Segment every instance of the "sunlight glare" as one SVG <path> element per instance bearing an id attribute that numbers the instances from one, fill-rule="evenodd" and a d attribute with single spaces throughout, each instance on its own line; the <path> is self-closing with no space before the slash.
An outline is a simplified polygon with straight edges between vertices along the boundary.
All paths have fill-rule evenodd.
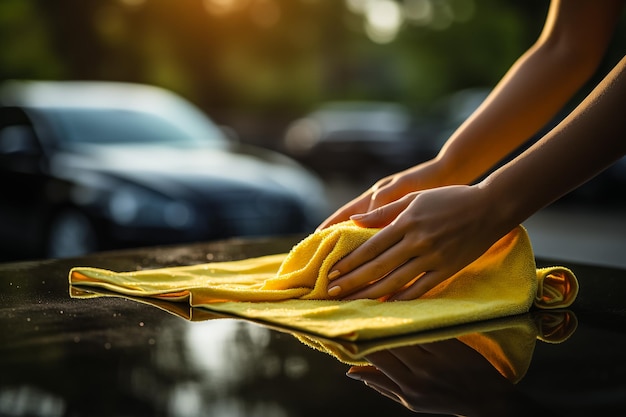
<path id="1" fill-rule="evenodd" d="M 366 19 L 366 31 L 371 40 L 377 43 L 388 43 L 394 40 L 398 33 L 403 22 L 403 15 L 402 10 L 397 2 L 390 0 L 369 0 L 366 5 L 365 15 Z"/>
<path id="2" fill-rule="evenodd" d="M 250 0 L 203 0 L 204 8 L 210 13 L 217 16 L 224 16 L 231 13 L 236 12 L 241 10 L 247 6 Z"/>

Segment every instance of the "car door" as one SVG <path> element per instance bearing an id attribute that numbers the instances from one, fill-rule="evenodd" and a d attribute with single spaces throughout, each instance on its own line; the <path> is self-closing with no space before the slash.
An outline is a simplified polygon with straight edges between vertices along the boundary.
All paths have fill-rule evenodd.
<path id="1" fill-rule="evenodd" d="M 0 248 L 0 260 L 14 260 L 41 256 L 47 218 L 54 200 L 51 196 L 55 181 L 45 174 L 46 157 L 32 122 L 22 109 L 15 107 L 1 107 L 0 112 Z"/>

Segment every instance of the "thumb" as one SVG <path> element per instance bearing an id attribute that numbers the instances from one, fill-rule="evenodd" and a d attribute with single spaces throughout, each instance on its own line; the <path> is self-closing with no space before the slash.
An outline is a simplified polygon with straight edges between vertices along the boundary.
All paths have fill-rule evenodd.
<path id="1" fill-rule="evenodd" d="M 386 226 L 395 220 L 396 218 L 408 205 L 404 198 L 380 207 L 366 213 L 353 215 L 349 218 L 358 226 L 368 228 L 381 228 Z"/>

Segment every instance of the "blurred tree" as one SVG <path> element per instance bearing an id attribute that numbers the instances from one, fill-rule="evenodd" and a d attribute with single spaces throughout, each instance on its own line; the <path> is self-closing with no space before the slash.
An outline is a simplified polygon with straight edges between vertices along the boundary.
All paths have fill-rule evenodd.
<path id="1" fill-rule="evenodd" d="M 488 0 L 190 0 L 183 2 L 162 0 L 4 0 L 0 5 L 0 78 L 98 79 L 143 82 L 163 86 L 188 97 L 220 121 L 238 125 L 245 135 L 269 138 L 251 140 L 270 142 L 286 121 L 310 109 L 322 101 L 338 99 L 369 99 L 401 101 L 419 110 L 446 93 L 472 86 L 492 86 L 518 55 L 533 42 L 540 30 L 549 1 L 531 0 L 525 2 Z"/>
<path id="2" fill-rule="evenodd" d="M 52 53 L 48 40 L 47 20 L 40 13 L 33 0 L 3 0 L 0 4 L 0 80 L 14 78 L 56 78 L 61 76 L 63 72 L 62 62 Z"/>

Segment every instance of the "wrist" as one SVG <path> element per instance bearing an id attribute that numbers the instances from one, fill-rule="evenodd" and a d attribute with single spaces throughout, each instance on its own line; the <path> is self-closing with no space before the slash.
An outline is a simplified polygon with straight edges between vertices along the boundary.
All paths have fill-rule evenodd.
<path id="1" fill-rule="evenodd" d="M 439 186 L 452 185 L 468 185 L 473 183 L 485 173 L 483 169 L 475 163 L 476 156 L 467 156 L 449 150 L 440 152 L 437 157 L 432 160 L 433 167 L 432 168 L 435 172 L 441 183 Z"/>
<path id="2" fill-rule="evenodd" d="M 517 208 L 515 198 L 506 187 L 502 188 L 488 176 L 487 178 L 472 186 L 476 192 L 483 208 L 484 227 L 491 231 L 494 237 L 498 238 L 509 232 L 521 223 L 518 221 Z"/>
<path id="3" fill-rule="evenodd" d="M 412 182 L 415 191 L 451 185 L 464 185 L 468 182 L 461 181 L 454 164 L 450 162 L 449 158 L 445 158 L 439 156 L 432 159 L 407 170 L 408 177 L 415 178 Z"/>

